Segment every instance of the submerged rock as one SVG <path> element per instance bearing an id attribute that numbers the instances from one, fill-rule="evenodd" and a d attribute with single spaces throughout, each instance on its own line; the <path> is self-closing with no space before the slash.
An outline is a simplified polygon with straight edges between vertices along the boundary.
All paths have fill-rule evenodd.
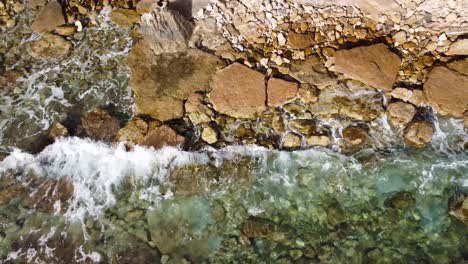
<path id="1" fill-rule="evenodd" d="M 56 140 L 60 138 L 65 137 L 69 135 L 69 132 L 67 128 L 59 122 L 58 123 L 57 121 L 53 123 L 50 129 L 48 134 L 48 138 L 52 140 Z"/>
<path id="2" fill-rule="evenodd" d="M 401 102 L 394 102 L 396 103 L 392 103 L 387 106 L 387 110 L 388 116 L 392 125 L 393 126 L 398 129 L 404 128 L 414 117 L 416 113 L 416 111 L 415 107 L 410 104 Z"/>
<path id="3" fill-rule="evenodd" d="M 81 129 L 85 136 L 100 140 L 110 141 L 114 139 L 118 132 L 120 128 L 120 123 L 118 119 L 110 115 L 107 111 L 100 109 L 95 109 L 81 118 Z"/>
<path id="4" fill-rule="evenodd" d="M 49 2 L 43 7 L 39 11 L 34 21 L 31 26 L 33 30 L 37 33 L 41 33 L 53 31 L 56 27 L 65 24 L 65 19 L 63 15 L 62 7 L 58 1 L 53 0 Z"/>
<path id="5" fill-rule="evenodd" d="M 335 69 L 346 76 L 360 81 L 377 89 L 391 91 L 400 67 L 401 59 L 395 54 L 387 49 L 387 47 L 383 44 L 375 44 L 375 45 L 364 47 L 359 47 L 348 50 L 340 50 L 336 52 L 335 59 Z"/>
<path id="6" fill-rule="evenodd" d="M 424 121 L 415 121 L 417 122 L 412 122 L 407 128 L 404 135 L 404 138 L 407 144 L 417 148 L 422 148 L 426 146 L 431 142 L 434 131 L 433 125 L 431 123 Z"/>
<path id="7" fill-rule="evenodd" d="M 178 135 L 176 131 L 170 127 L 166 125 L 161 126 L 156 128 L 148 132 L 148 133 L 140 144 L 146 146 L 152 147 L 156 149 L 162 148 L 164 146 L 176 146 L 184 143 L 185 139 L 183 136 Z"/>
<path id="8" fill-rule="evenodd" d="M 449 210 L 450 208 L 449 214 L 453 216 L 468 226 L 468 195 L 459 195 L 457 196 L 451 197 L 449 201 Z"/>
<path id="9" fill-rule="evenodd" d="M 467 110 L 468 102 L 468 76 L 459 73 L 444 67 L 436 67 L 428 74 L 428 79 L 424 84 L 424 93 L 430 105 L 443 115 L 449 115 L 457 117 L 462 117 L 464 112 Z"/>
<path id="10" fill-rule="evenodd" d="M 208 96 L 210 101 L 213 105 L 214 109 L 219 112 L 235 118 L 242 118 L 251 119 L 255 118 L 266 110 L 265 102 L 266 102 L 265 84 L 264 75 L 238 63 L 234 63 L 226 68 L 219 70 L 213 78 L 212 89 Z"/>
<path id="11" fill-rule="evenodd" d="M 350 145 L 355 147 L 359 146 L 363 144 L 367 141 L 368 135 L 368 134 L 367 130 L 362 128 L 356 127 L 348 127 L 344 129 L 342 133 L 344 142 Z"/>
<path id="12" fill-rule="evenodd" d="M 390 208 L 402 210 L 414 207 L 416 204 L 416 200 L 411 193 L 407 192 L 400 192 L 387 199 L 386 199 L 384 203 L 385 207 Z"/>
<path id="13" fill-rule="evenodd" d="M 243 234 L 250 238 L 267 238 L 272 235 L 272 234 L 275 230 L 275 226 L 271 224 L 266 222 L 259 219 L 251 219 L 246 222 L 242 228 L 242 230 Z"/>
<path id="14" fill-rule="evenodd" d="M 40 59 L 50 60 L 51 59 L 60 59 L 66 56 L 69 52 L 72 46 L 72 44 L 61 37 L 56 35 L 49 34 L 45 34 L 40 38 L 30 44 L 28 51 L 33 58 Z"/>
<path id="15" fill-rule="evenodd" d="M 1 177 L 0 178 L 0 206 L 6 205 L 7 204 L 14 199 L 22 196 L 22 195 L 27 193 L 27 189 L 22 185 L 20 181 L 18 181 L 12 173 L 2 173 Z"/>

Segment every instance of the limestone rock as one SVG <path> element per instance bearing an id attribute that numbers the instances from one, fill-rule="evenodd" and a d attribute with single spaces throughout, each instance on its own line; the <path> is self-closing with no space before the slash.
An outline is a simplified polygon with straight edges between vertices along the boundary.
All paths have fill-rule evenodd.
<path id="1" fill-rule="evenodd" d="M 142 0 L 138 2 L 136 6 L 136 11 L 140 14 L 149 13 L 158 7 L 158 1 L 156 0 Z"/>
<path id="2" fill-rule="evenodd" d="M 123 27 L 128 28 L 132 26 L 137 23 L 140 19 L 140 18 L 139 14 L 135 11 L 130 9 L 127 9 L 117 8 L 110 13 L 109 16 L 113 23 L 114 23 L 119 26 Z"/>
<path id="3" fill-rule="evenodd" d="M 188 44 L 192 47 L 202 47 L 209 50 L 214 51 L 220 52 L 220 47 L 227 42 L 226 40 L 218 29 L 217 30 L 216 19 L 214 18 L 209 18 L 201 20 L 197 20 L 194 28 L 192 36 Z"/>
<path id="4" fill-rule="evenodd" d="M 332 77 L 331 77 L 326 68 L 318 56 L 309 56 L 306 60 L 302 61 L 295 61 L 291 64 L 290 75 L 294 78 L 303 83 L 311 84 L 321 89 L 336 82 L 336 80 Z"/>
<path id="5" fill-rule="evenodd" d="M 202 95 L 198 94 L 192 94 L 187 100 L 185 103 L 185 109 L 188 116 L 191 122 L 196 125 L 203 123 L 207 123 L 211 121 L 211 118 L 214 114 L 212 110 L 205 105 L 204 106 Z"/>
<path id="6" fill-rule="evenodd" d="M 394 98 L 402 100 L 406 102 L 411 98 L 412 94 L 413 94 L 411 90 L 404 88 L 398 87 L 394 89 L 393 88 L 391 95 Z"/>
<path id="7" fill-rule="evenodd" d="M 68 129 L 59 122 L 54 122 L 51 127 L 48 134 L 48 138 L 55 141 L 56 140 L 60 138 L 65 137 L 69 135 L 69 133 Z"/>
<path id="8" fill-rule="evenodd" d="M 62 7 L 58 1 L 49 1 L 45 6 L 41 8 L 31 26 L 34 32 L 39 33 L 48 32 L 54 30 L 58 26 L 65 24 L 65 19 L 62 11 Z"/>
<path id="9" fill-rule="evenodd" d="M 159 54 L 169 52 L 178 52 L 183 51 L 187 48 L 187 44 L 192 32 L 192 24 L 181 15 L 175 12 L 157 9 L 150 13 L 146 13 L 141 16 L 140 27 L 140 31 L 143 37 L 147 42 L 151 49 L 155 54 Z"/>
<path id="10" fill-rule="evenodd" d="M 388 105 L 387 110 L 388 116 L 390 120 L 390 123 L 396 128 L 400 129 L 405 127 L 414 117 L 416 113 L 416 110 L 414 106 L 410 104 L 402 102 L 396 102 Z"/>
<path id="11" fill-rule="evenodd" d="M 266 110 L 265 102 L 266 102 L 265 84 L 264 75 L 247 67 L 237 63 L 235 63 L 219 71 L 213 76 L 212 90 L 208 95 L 211 102 L 216 111 L 230 116 L 236 118 L 244 118 L 251 119 L 255 118 Z"/>
<path id="12" fill-rule="evenodd" d="M 415 121 L 417 122 L 412 122 L 407 128 L 404 135 L 405 142 L 410 145 L 417 148 L 422 148 L 426 146 L 431 142 L 433 134 L 434 134 L 434 129 L 431 123 L 424 121 Z"/>
<path id="13" fill-rule="evenodd" d="M 203 128 L 201 136 L 204 141 L 209 144 L 213 144 L 217 142 L 218 141 L 218 137 L 216 131 L 212 128 L 208 126 L 207 126 Z"/>
<path id="14" fill-rule="evenodd" d="M 295 83 L 276 78 L 270 78 L 267 85 L 268 105 L 270 107 L 277 107 L 283 104 L 287 101 L 291 100 L 295 98 L 298 90 L 298 85 Z"/>
<path id="15" fill-rule="evenodd" d="M 131 144 L 137 144 L 141 142 L 144 138 L 148 130 L 148 125 L 146 122 L 139 118 L 135 118 L 135 119 L 130 120 L 125 126 L 118 131 L 116 138 L 117 141 L 122 142 L 127 142 Z"/>
<path id="16" fill-rule="evenodd" d="M 454 70 L 462 74 L 468 75 L 468 58 L 465 58 L 465 59 L 454 61 L 446 65 L 451 69 Z"/>
<path id="17" fill-rule="evenodd" d="M 448 55 L 468 55 L 468 39 L 459 39 L 451 45 L 449 49 L 446 53 Z"/>
<path id="18" fill-rule="evenodd" d="M 329 146 L 331 142 L 329 137 L 328 136 L 318 135 L 314 135 L 306 137 L 306 144 L 309 146 L 321 146 L 325 147 Z"/>
<path id="19" fill-rule="evenodd" d="M 283 141 L 283 147 L 289 149 L 293 149 L 300 148 L 302 143 L 302 140 L 300 136 L 292 133 L 287 133 L 284 138 Z"/>
<path id="20" fill-rule="evenodd" d="M 31 43 L 29 47 L 28 52 L 33 58 L 49 60 L 54 59 L 60 59 L 66 56 L 69 52 L 72 46 L 70 42 L 63 39 L 62 37 L 50 34 L 46 34 L 37 40 Z"/>
<path id="21" fill-rule="evenodd" d="M 348 127 L 344 129 L 342 133 L 344 142 L 350 145 L 355 147 L 359 146 L 363 144 L 367 141 L 368 135 L 367 131 L 365 129 L 357 127 Z"/>
<path id="22" fill-rule="evenodd" d="M 314 35 L 312 34 L 306 34 L 290 33 L 288 36 L 288 41 L 287 43 L 291 48 L 296 49 L 304 49 L 311 46 L 315 45 L 316 43 L 314 39 Z"/>
<path id="23" fill-rule="evenodd" d="M 433 107 L 440 113 L 444 115 L 449 115 L 457 117 L 462 117 L 464 112 L 467 110 L 468 102 L 468 76 L 459 73 L 444 67 L 436 67 L 428 74 L 428 79 L 424 84 L 424 93 L 429 104 Z"/>
<path id="24" fill-rule="evenodd" d="M 94 139 L 110 141 L 116 136 L 120 128 L 120 124 L 119 120 L 112 116 L 106 111 L 99 109 L 95 109 L 81 118 L 81 128 L 85 135 Z"/>
<path id="25" fill-rule="evenodd" d="M 336 52 L 335 59 L 335 67 L 336 71 L 342 73 L 346 76 L 360 81 L 375 88 L 384 90 L 391 91 L 397 75 L 400 66 L 401 60 L 397 55 L 388 50 L 384 44 L 377 44 L 370 46 L 353 48 L 348 50 L 340 50 Z"/>
<path id="26" fill-rule="evenodd" d="M 148 133 L 140 144 L 144 146 L 152 147 L 157 149 L 161 148 L 165 146 L 176 146 L 184 143 L 185 138 L 177 134 L 175 130 L 170 127 L 166 125 L 161 126 L 156 128 L 152 130 Z"/>

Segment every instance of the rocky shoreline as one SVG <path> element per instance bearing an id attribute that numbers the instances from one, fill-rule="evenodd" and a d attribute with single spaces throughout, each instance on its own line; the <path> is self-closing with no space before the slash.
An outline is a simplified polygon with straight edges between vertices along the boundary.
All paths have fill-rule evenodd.
<path id="1" fill-rule="evenodd" d="M 467 23 L 464 19 L 464 1 L 432 4 L 404 1 L 397 6 L 384 4 L 377 6 L 365 1 L 358 1 L 350 5 L 345 1 L 329 6 L 317 1 L 192 1 L 192 6 L 173 1 L 158 1 L 144 0 L 129 2 L 79 2 L 34 1 L 24 4 L 17 2 L 3 6 L 3 28 L 13 27 L 15 15 L 26 9 L 35 16 L 30 28 L 41 37 L 29 44 L 28 53 L 36 61 L 59 61 L 74 51 L 74 39 L 88 28 L 103 26 L 106 19 L 119 26 L 130 30 L 133 42 L 127 61 L 131 76 L 130 85 L 136 101 L 136 113 L 130 120 L 120 120 L 99 108 L 82 116 L 79 126 L 64 124 L 59 118 L 50 128 L 49 139 L 71 135 L 84 136 L 106 141 L 125 141 L 130 148 L 136 144 L 158 148 L 165 145 L 182 145 L 186 149 L 197 149 L 207 144 L 218 148 L 234 144 L 256 144 L 275 149 L 299 149 L 319 146 L 352 150 L 364 145 L 377 145 L 373 135 L 389 128 L 384 127 L 387 117 L 393 131 L 409 145 L 419 148 L 429 145 L 435 130 L 433 122 L 436 114 L 463 119 L 468 126 L 468 57 Z M 25 72 L 4 59 L 1 80 L 7 87 Z M 439 7 L 433 5 L 448 5 L 444 11 L 428 12 Z M 108 12 L 108 19 L 97 15 L 101 12 Z"/>

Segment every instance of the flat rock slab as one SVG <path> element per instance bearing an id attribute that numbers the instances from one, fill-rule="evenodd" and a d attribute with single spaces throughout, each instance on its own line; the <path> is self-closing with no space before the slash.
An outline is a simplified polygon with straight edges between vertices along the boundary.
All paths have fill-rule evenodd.
<path id="1" fill-rule="evenodd" d="M 238 63 L 234 63 L 227 67 L 218 71 L 214 77 L 211 85 L 212 89 L 208 96 L 216 111 L 230 116 L 236 118 L 240 118 L 251 119 L 255 118 L 266 110 L 266 91 L 264 75 Z"/>
<path id="2" fill-rule="evenodd" d="M 268 95 L 268 106 L 273 107 L 277 107 L 283 104 L 287 101 L 294 99 L 296 97 L 298 90 L 298 84 L 293 82 L 289 82 L 281 79 L 275 78 L 270 78 L 268 81 L 268 89 L 267 87 Z"/>
<path id="3" fill-rule="evenodd" d="M 336 52 L 335 59 L 335 67 L 336 71 L 341 73 L 350 78 L 358 80 L 377 89 L 381 89 L 387 91 L 391 91 L 397 75 L 401 62 L 399 56 L 388 50 L 384 44 L 376 44 L 371 46 L 359 47 L 347 50 L 340 50 Z"/>
<path id="4" fill-rule="evenodd" d="M 44 7 L 40 9 L 35 19 L 35 20 L 31 26 L 34 32 L 38 33 L 42 33 L 51 31 L 55 29 L 59 25 L 65 24 L 65 19 L 62 12 L 62 7 L 59 2 L 55 1 L 50 1 L 52 2 L 47 3 Z"/>
<path id="5" fill-rule="evenodd" d="M 424 84 L 424 93 L 429 104 L 433 107 L 440 113 L 444 115 L 449 115 L 457 117 L 462 117 L 468 106 L 468 76 L 449 69 L 445 67 L 436 67 L 428 74 L 428 79 Z"/>

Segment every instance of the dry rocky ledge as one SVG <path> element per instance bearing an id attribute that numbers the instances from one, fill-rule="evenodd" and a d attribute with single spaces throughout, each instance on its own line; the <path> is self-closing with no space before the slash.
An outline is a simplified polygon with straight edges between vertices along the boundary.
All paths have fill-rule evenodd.
<path id="1" fill-rule="evenodd" d="M 157 147 L 180 144 L 193 149 L 208 144 L 217 147 L 233 144 L 257 144 L 272 148 L 298 149 L 317 145 L 326 146 L 334 145 L 351 149 L 372 143 L 369 136 L 385 115 L 396 133 L 409 145 L 419 148 L 429 145 L 435 130 L 430 117 L 436 114 L 468 119 L 468 2 L 464 0 L 439 1 L 401 0 L 340 0 L 331 5 L 328 1 L 314 0 L 245 0 L 191 1 L 189 6 L 176 1 L 138 0 L 128 1 L 68 1 L 66 6 L 56 1 L 36 0 L 25 6 L 20 2 L 0 3 L 1 27 L 14 27 L 14 15 L 27 7 L 37 13 L 31 26 L 36 33 L 44 34 L 30 46 L 30 55 L 36 59 L 53 60 L 62 58 L 73 48 L 67 38 L 87 27 L 101 26 L 98 13 L 108 9 L 113 24 L 132 29 L 134 44 L 127 60 L 131 73 L 131 85 L 136 101 L 136 114 L 123 128 L 107 113 L 99 109 L 83 117 L 79 133 L 99 139 L 125 141 L 131 146 L 137 144 Z M 55 123 L 50 137 L 69 135 L 60 124 Z"/>

